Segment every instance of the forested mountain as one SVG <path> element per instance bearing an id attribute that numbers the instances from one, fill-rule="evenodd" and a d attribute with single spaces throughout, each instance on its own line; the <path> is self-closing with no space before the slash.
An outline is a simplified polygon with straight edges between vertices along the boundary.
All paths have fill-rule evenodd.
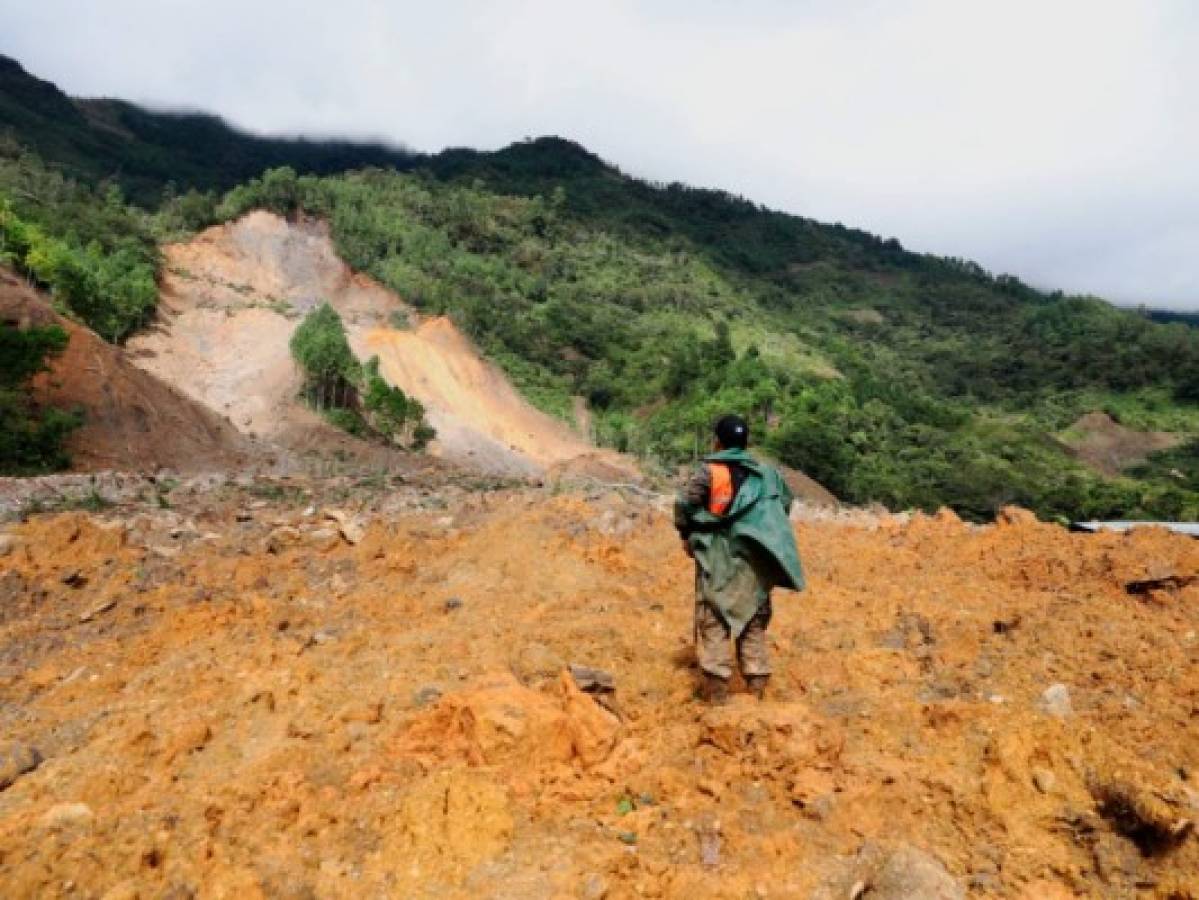
<path id="1" fill-rule="evenodd" d="M 303 172 L 330 173 L 366 166 L 412 166 L 419 158 L 416 154 L 378 144 L 255 137 L 232 127 L 216 116 L 199 113 L 156 112 L 116 99 L 72 99 L 52 84 L 30 75 L 13 59 L 0 55 L 0 132 L 15 135 L 19 142 L 70 176 L 93 182 L 104 179 L 120 185 L 128 197 L 147 206 L 157 205 L 167 184 L 188 188 L 224 190 L 271 167 L 288 164 Z"/>
<path id="2" fill-rule="evenodd" d="M 739 409 L 748 414 L 767 448 L 852 501 L 930 508 L 946 503 L 975 518 L 1015 501 L 1052 515 L 1199 517 L 1199 331 L 1182 323 L 1163 324 L 1092 298 L 1048 294 L 969 262 L 910 253 L 895 240 L 769 210 L 727 193 L 637 181 L 566 139 L 541 138 L 494 152 L 450 150 L 428 157 L 388 149 L 250 138 L 209 117 L 156 114 L 116 101 L 73 101 L 9 63 L 0 67 L 0 193 L 0 253 L 55 291 L 63 305 L 116 341 L 152 316 L 156 244 L 257 207 L 328 219 L 341 254 L 423 310 L 452 315 L 541 408 L 568 417 L 572 395 L 588 399 L 598 439 L 666 469 L 702 451 L 707 425 L 720 410 Z M 1111 478 L 1075 460 L 1073 422 L 1100 409 L 1128 428 L 1176 432 L 1181 445 Z"/>

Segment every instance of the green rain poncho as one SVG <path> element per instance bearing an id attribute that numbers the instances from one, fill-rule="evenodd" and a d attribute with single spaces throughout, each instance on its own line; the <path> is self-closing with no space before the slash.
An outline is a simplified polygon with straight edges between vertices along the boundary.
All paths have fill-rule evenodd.
<path id="1" fill-rule="evenodd" d="M 713 604 L 725 619 L 734 636 L 739 636 L 774 587 L 801 591 L 806 583 L 788 513 L 794 496 L 777 470 L 756 460 L 742 449 L 729 449 L 706 457 L 705 462 L 738 463 L 746 473 L 730 508 L 720 517 L 680 496 L 676 504 L 676 521 L 684 535 L 703 574 L 699 581 L 702 599 Z"/>

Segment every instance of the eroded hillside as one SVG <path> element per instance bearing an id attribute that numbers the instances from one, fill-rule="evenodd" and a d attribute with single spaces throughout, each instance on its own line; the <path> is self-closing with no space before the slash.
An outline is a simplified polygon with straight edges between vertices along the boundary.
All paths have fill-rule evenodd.
<path id="1" fill-rule="evenodd" d="M 1161 531 L 1080 537 L 1012 511 L 993 527 L 965 526 L 950 514 L 907 519 L 839 513 L 796 525 L 812 583 L 807 594 L 778 596 L 771 640 L 778 670 L 769 699 L 709 710 L 692 700 L 690 565 L 677 548 L 663 500 L 638 494 L 471 490 L 431 475 L 419 485 L 288 481 L 178 487 L 164 503 L 127 503 L 99 515 L 71 512 L 33 517 L 1 539 L 0 697 L 9 787 L 0 793 L 0 869 L 8 896 L 417 897 L 888 897 L 902 879 L 921 879 L 933 896 L 1075 897 L 1199 897 L 1196 710 L 1199 706 L 1199 544 Z M 595 678 L 567 674 L 571 663 L 607 671 L 616 691 L 587 693 Z"/>
<path id="2" fill-rule="evenodd" d="M 590 466 L 626 476 L 633 468 L 613 453 L 601 453 L 568 427 L 528 405 L 496 367 L 487 362 L 447 318 L 421 321 L 398 296 L 351 270 L 338 258 L 324 226 L 314 221 L 293 223 L 259 210 L 229 224 L 207 230 L 189 242 L 165 247 L 167 264 L 158 324 L 128 342 L 136 363 L 232 421 L 241 431 L 289 446 L 309 446 L 338 436 L 335 430 L 299 400 L 301 377 L 287 344 L 303 316 L 327 300 L 341 315 L 353 350 L 363 361 L 378 354 L 384 377 L 424 404 L 429 420 L 439 433 L 431 452 L 476 470 L 525 476 L 583 458 Z"/>
<path id="3" fill-rule="evenodd" d="M 6 268 L 0 268 L 0 320 L 22 327 L 57 325 L 65 330 L 69 339 L 63 352 L 48 361 L 48 370 L 37 377 L 32 391 L 35 402 L 81 413 L 82 426 L 70 435 L 67 446 L 75 469 L 85 471 L 112 469 L 154 471 L 160 468 L 214 470 L 248 465 L 265 459 L 263 449 L 238 432 L 227 419 L 132 363 L 122 349 L 105 342 L 87 328 L 54 312 L 49 299 Z"/>

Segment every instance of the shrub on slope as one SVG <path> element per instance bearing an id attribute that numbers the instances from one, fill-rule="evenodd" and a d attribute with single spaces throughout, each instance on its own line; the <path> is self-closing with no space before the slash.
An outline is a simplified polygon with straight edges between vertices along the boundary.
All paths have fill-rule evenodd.
<path id="1" fill-rule="evenodd" d="M 62 446 L 66 438 L 80 423 L 79 417 L 73 413 L 52 408 L 39 409 L 30 401 L 29 379 L 46 368 L 46 359 L 66 347 L 68 336 L 62 328 L 54 325 L 22 329 L 10 324 L 0 324 L 0 475 L 23 475 L 65 468 L 70 462 Z"/>
<path id="2" fill-rule="evenodd" d="M 328 303 L 323 303 L 307 316 L 292 336 L 290 343 L 291 352 L 304 374 L 303 394 L 307 402 L 322 413 L 334 425 L 354 435 L 364 437 L 374 435 L 420 450 L 436 435 L 424 418 L 424 408 L 417 399 L 407 397 L 402 390 L 387 383 L 380 375 L 378 360 L 373 358 L 364 365 L 359 362 L 350 348 L 340 316 Z"/>

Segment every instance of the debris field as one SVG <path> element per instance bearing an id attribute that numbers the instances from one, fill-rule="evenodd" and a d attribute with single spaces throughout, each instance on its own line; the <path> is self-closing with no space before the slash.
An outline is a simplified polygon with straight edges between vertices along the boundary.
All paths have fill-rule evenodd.
<path id="1" fill-rule="evenodd" d="M 4 897 L 447 897 L 582 898 L 1199 897 L 1199 582 L 1199 542 L 1156 530 L 1081 536 L 1009 509 L 994 526 L 968 526 L 952 516 L 801 515 L 796 527 L 811 585 L 805 594 L 778 594 L 770 633 L 776 673 L 764 703 L 738 692 L 728 706 L 709 708 L 693 699 L 691 563 L 678 548 L 666 498 L 619 490 L 389 485 L 341 489 L 300 481 L 173 493 L 94 510 L 47 510 L 6 526 L 0 537 L 0 878 Z"/>

